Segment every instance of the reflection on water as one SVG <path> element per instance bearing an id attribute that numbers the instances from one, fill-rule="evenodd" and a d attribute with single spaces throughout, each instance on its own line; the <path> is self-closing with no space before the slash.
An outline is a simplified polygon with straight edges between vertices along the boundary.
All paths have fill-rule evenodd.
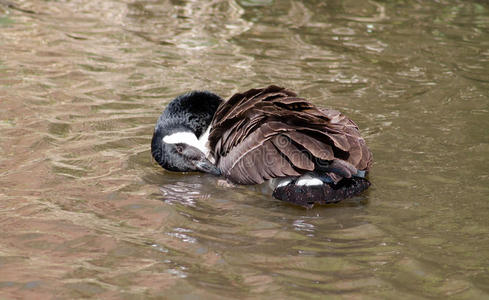
<path id="1" fill-rule="evenodd" d="M 486 298 L 489 293 L 489 209 L 489 177 L 487 163 L 489 156 L 489 5 L 482 1 L 268 1 L 250 0 L 194 1 L 28 1 L 0 2 L 0 245 L 0 295 L 8 298 L 58 297 L 167 298 L 284 298 L 359 297 L 408 298 L 429 297 Z M 315 103 L 343 111 L 359 124 L 376 159 L 371 178 L 373 185 L 366 194 L 343 203 L 306 210 L 271 199 L 267 186 L 228 187 L 211 175 L 167 173 L 151 160 L 149 145 L 154 123 L 165 105 L 173 96 L 192 89 L 210 89 L 226 98 L 235 92 L 272 83 L 288 86 Z"/>

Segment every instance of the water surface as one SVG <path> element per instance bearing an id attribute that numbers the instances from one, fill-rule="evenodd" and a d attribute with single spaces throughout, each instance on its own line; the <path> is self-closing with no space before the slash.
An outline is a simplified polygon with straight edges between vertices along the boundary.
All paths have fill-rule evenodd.
<path id="1" fill-rule="evenodd" d="M 481 299 L 489 296 L 489 7 L 486 1 L 293 1 L 279 0 L 43 1 L 0 2 L 0 298 L 99 298 L 246 299 L 401 298 L 407 299 L 434 298 Z M 369 192 L 343 203 L 306 210 L 273 199 L 260 187 L 224 187 L 212 175 L 167 173 L 152 160 L 149 147 L 154 123 L 166 104 L 177 95 L 192 89 L 208 89 L 226 98 L 236 92 L 273 83 L 291 88 L 318 105 L 341 110 L 358 123 L 375 158 Z"/>

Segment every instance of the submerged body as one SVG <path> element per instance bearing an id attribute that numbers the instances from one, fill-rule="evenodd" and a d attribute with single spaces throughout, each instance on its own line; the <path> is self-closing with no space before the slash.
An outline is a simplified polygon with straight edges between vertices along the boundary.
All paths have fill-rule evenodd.
<path id="1" fill-rule="evenodd" d="M 229 181 L 239 184 L 258 184 L 273 179 L 275 189 L 273 194 L 276 198 L 306 206 L 311 206 L 316 203 L 324 203 L 337 202 L 344 198 L 352 196 L 366 189 L 371 184 L 364 178 L 372 163 L 372 156 L 355 123 L 337 111 L 318 108 L 289 90 L 275 86 L 270 86 L 264 89 L 253 89 L 241 94 L 236 94 L 224 103 L 218 96 L 208 92 L 194 92 L 177 97 L 167 108 L 158 121 L 152 143 L 152 153 L 158 163 L 166 169 L 174 171 L 200 171 L 223 175 Z M 187 157 L 186 150 L 194 156 L 197 150 L 202 154 L 197 163 Z M 208 143 L 204 146 L 206 129 L 209 131 Z M 192 108 L 182 108 L 182 106 L 196 106 Z"/>

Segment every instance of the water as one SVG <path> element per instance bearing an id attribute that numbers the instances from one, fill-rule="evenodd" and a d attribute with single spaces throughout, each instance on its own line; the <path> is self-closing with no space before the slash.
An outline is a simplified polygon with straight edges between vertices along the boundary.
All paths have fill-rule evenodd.
<path id="1" fill-rule="evenodd" d="M 264 299 L 373 298 L 435 298 L 480 299 L 489 297 L 489 5 L 484 1 L 281 1 L 277 0 L 157 1 L 20 1 L 8 5 L 0 0 L 0 298 L 120 298 L 219 299 L 242 298 Z M 192 89 L 209 89 L 224 97 L 254 87 L 262 87 L 272 83 L 289 87 L 316 104 L 341 110 L 358 122 L 374 155 L 375 163 L 370 178 L 374 186 L 364 195 L 338 204 L 307 210 L 276 201 L 258 187 L 225 187 L 210 175 L 166 173 L 152 161 L 149 148 L 154 122 L 172 97 Z"/>

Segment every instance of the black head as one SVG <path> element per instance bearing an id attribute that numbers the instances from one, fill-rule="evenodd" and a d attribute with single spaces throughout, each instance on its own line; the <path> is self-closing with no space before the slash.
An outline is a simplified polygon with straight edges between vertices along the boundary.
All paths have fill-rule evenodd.
<path id="1" fill-rule="evenodd" d="M 153 148 L 152 154 L 155 159 L 164 169 L 179 172 L 193 172 L 198 171 L 212 174 L 218 176 L 221 174 L 219 169 L 214 164 L 208 160 L 203 152 L 199 149 L 185 143 L 178 143 L 172 144 L 163 142 L 161 137 L 156 137 L 156 139 L 160 138 L 159 142 L 155 141 L 154 135 L 152 144 L 160 144 Z"/>
<path id="2" fill-rule="evenodd" d="M 177 97 L 170 102 L 160 117 L 157 126 L 163 129 L 171 127 L 173 125 L 180 125 L 190 130 L 198 137 L 205 132 L 207 128 L 210 124 L 219 106 L 224 101 L 220 97 L 213 93 L 206 91 L 191 91 Z"/>
<path id="3" fill-rule="evenodd" d="M 223 100 L 218 96 L 212 93 L 205 91 L 194 91 L 179 96 L 172 100 L 158 119 L 153 136 L 151 148 L 153 157 L 164 168 L 171 171 L 183 172 L 198 171 L 209 173 L 216 175 L 220 175 L 219 169 L 207 159 L 201 144 L 195 142 L 201 137 L 210 125 L 216 110 Z M 166 136 L 173 136 L 172 141 L 164 140 Z M 177 137 L 183 133 L 182 140 Z"/>

